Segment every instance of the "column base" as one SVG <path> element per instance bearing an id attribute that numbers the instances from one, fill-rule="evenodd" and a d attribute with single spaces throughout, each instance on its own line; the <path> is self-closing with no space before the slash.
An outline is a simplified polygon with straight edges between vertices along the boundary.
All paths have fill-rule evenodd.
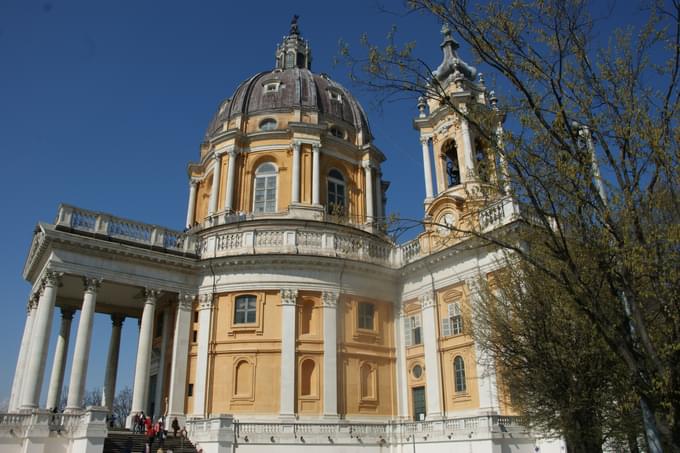
<path id="1" fill-rule="evenodd" d="M 283 422 L 293 422 L 297 421 L 297 415 L 293 413 L 289 413 L 291 414 L 279 414 L 279 420 Z"/>

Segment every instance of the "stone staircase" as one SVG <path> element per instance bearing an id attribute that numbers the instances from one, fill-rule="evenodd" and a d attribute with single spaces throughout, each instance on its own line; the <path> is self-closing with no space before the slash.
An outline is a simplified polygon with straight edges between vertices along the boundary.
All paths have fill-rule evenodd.
<path id="1" fill-rule="evenodd" d="M 104 444 L 103 453 L 145 453 L 145 436 L 142 434 L 135 434 L 126 430 L 110 430 Z M 164 441 L 163 450 L 166 453 L 170 451 L 174 453 L 197 453 L 196 449 L 188 439 L 183 439 L 179 437 L 174 438 L 171 431 Z M 152 445 L 151 452 L 156 453 L 160 447 L 159 441 L 155 441 Z"/>

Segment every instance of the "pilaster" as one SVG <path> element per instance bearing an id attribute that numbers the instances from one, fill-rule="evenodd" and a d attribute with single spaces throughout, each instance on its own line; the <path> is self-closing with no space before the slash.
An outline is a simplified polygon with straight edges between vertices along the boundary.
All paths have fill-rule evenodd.
<path id="1" fill-rule="evenodd" d="M 185 402 L 187 384 L 186 380 L 188 360 L 188 351 L 192 311 L 195 294 L 181 293 L 178 300 L 175 325 L 174 328 L 170 385 L 169 396 L 169 419 L 176 417 L 183 418 L 185 414 L 184 402 Z"/>
<path id="2" fill-rule="evenodd" d="M 296 308 L 298 292 L 296 289 L 282 289 L 280 297 L 281 301 L 281 320 L 282 324 L 281 329 L 282 334 L 281 345 L 281 366 L 280 389 L 280 406 L 279 411 L 280 417 L 286 419 L 295 417 L 295 371 L 296 367 L 295 352 L 296 318 Z"/>
<path id="3" fill-rule="evenodd" d="M 196 366 L 196 371 L 194 387 L 193 408 L 193 415 L 197 417 L 205 417 L 205 411 L 206 395 L 207 383 L 208 357 L 210 336 L 212 308 L 214 303 L 214 295 L 210 293 L 199 295 L 198 312 L 198 323 L 199 321 L 197 344 L 198 348 Z"/>
<path id="4" fill-rule="evenodd" d="M 437 327 L 436 300 L 434 291 L 429 291 L 418 297 L 422 307 L 423 338 L 426 372 L 426 390 L 427 412 L 426 416 L 428 420 L 434 419 L 438 419 L 442 417 L 442 392 L 439 353 L 437 338 L 438 325 Z"/>
<path id="5" fill-rule="evenodd" d="M 323 291 L 322 296 L 323 318 L 323 329 L 324 347 L 323 362 L 324 366 L 323 371 L 324 382 L 323 393 L 323 414 L 324 418 L 338 418 L 337 397 L 338 399 L 337 382 L 337 307 L 339 295 L 337 292 Z"/>

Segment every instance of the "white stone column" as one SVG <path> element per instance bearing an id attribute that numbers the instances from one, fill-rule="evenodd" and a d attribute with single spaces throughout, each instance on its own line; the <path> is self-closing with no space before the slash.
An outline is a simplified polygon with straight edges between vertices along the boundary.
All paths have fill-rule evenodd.
<path id="1" fill-rule="evenodd" d="M 281 365 L 280 388 L 280 407 L 279 411 L 280 417 L 286 419 L 295 417 L 295 395 L 296 345 L 296 308 L 298 291 L 294 289 L 281 289 L 281 330 L 282 334 L 281 343 Z"/>
<path id="2" fill-rule="evenodd" d="M 62 317 L 59 335 L 57 339 L 54 356 L 52 370 L 49 383 L 46 407 L 47 410 L 53 410 L 58 408 L 61 396 L 69 342 L 71 326 L 74 310 L 61 308 Z"/>
<path id="3" fill-rule="evenodd" d="M 175 417 L 184 418 L 185 413 L 186 380 L 188 361 L 188 350 L 191 326 L 192 304 L 195 296 L 192 294 L 180 294 L 176 314 L 172 356 L 171 375 L 169 395 L 169 420 Z"/>
<path id="4" fill-rule="evenodd" d="M 159 368 L 156 379 L 156 386 L 154 398 L 155 403 L 155 413 L 153 414 L 154 418 L 164 415 L 164 403 L 162 395 L 163 385 L 165 378 L 165 372 L 166 354 L 169 328 L 168 325 L 168 314 L 167 310 L 163 310 L 162 315 L 161 340 L 160 353 Z"/>
<path id="5" fill-rule="evenodd" d="M 207 379 L 208 375 L 207 371 L 211 324 L 211 318 L 214 296 L 211 294 L 203 294 L 199 296 L 198 311 L 199 309 L 198 320 L 199 324 L 198 328 L 196 369 L 193 399 L 193 415 L 199 417 L 205 417 Z"/>
<path id="6" fill-rule="evenodd" d="M 398 416 L 402 418 L 408 418 L 409 414 L 408 393 L 408 383 L 406 361 L 406 349 L 404 331 L 404 313 L 402 304 L 397 311 L 396 309 L 395 325 L 396 368 L 397 404 Z"/>
<path id="7" fill-rule="evenodd" d="M 300 203 L 300 153 L 301 143 L 298 141 L 294 141 L 292 147 L 293 151 L 292 160 L 293 158 L 292 175 L 292 180 L 291 203 Z"/>
<path id="8" fill-rule="evenodd" d="M 234 147 L 228 151 L 228 163 L 226 187 L 225 204 L 225 210 L 228 214 L 233 211 L 234 196 L 233 194 L 235 185 L 236 169 L 236 161 L 238 152 Z"/>
<path id="9" fill-rule="evenodd" d="M 426 417 L 428 420 L 442 418 L 441 400 L 442 398 L 441 383 L 441 378 L 438 342 L 437 341 L 437 330 L 436 301 L 434 292 L 430 291 L 419 297 L 422 308 L 422 325 L 426 375 L 426 392 L 427 412 Z"/>
<path id="10" fill-rule="evenodd" d="M 146 410 L 150 363 L 153 334 L 153 328 L 155 316 L 155 304 L 161 292 L 157 290 L 145 289 L 144 293 L 145 301 L 140 326 L 138 348 L 137 352 L 133 390 L 133 397 L 131 409 L 131 414 L 137 413 Z"/>
<path id="11" fill-rule="evenodd" d="M 497 145 L 499 157 L 500 173 L 503 190 L 505 195 L 511 195 L 511 183 L 510 179 L 508 163 L 507 159 L 505 155 L 504 142 L 504 132 L 502 124 L 499 123 L 496 130 L 497 140 Z"/>
<path id="12" fill-rule="evenodd" d="M 21 343 L 10 396 L 10 401 L 8 409 L 10 413 L 14 412 L 20 407 L 21 403 L 22 393 L 25 371 L 28 364 L 28 359 L 30 352 L 30 347 L 32 339 L 32 327 L 35 321 L 39 297 L 39 293 L 35 293 L 30 296 L 27 306 L 27 313 L 24 330 Z"/>
<path id="13" fill-rule="evenodd" d="M 429 146 L 430 137 L 421 137 L 422 152 L 424 173 L 425 186 L 426 192 L 426 199 L 430 199 L 433 198 L 433 192 L 432 171 Z"/>
<path id="14" fill-rule="evenodd" d="M 375 193 L 375 198 L 376 204 L 375 213 L 376 217 L 380 220 L 384 220 L 385 217 L 384 213 L 383 202 L 383 193 L 382 189 L 381 174 L 377 168 L 374 174 L 375 184 L 374 182 Z"/>
<path id="15" fill-rule="evenodd" d="M 464 182 L 468 182 L 475 179 L 475 173 L 474 157 L 468 121 L 465 117 L 461 117 L 461 132 L 463 144 L 464 163 L 465 171 L 460 173 L 464 173 L 462 180 Z M 467 114 L 467 109 L 465 105 L 461 105 L 460 109 L 463 114 Z"/>
<path id="16" fill-rule="evenodd" d="M 320 167 L 319 169 L 320 161 L 320 144 L 313 144 L 312 147 L 312 205 L 320 205 Z"/>
<path id="17" fill-rule="evenodd" d="M 213 215 L 217 212 L 218 200 L 219 188 L 221 176 L 221 154 L 215 153 L 214 158 L 213 175 L 211 192 L 210 196 L 209 203 L 208 215 Z"/>
<path id="18" fill-rule="evenodd" d="M 366 215 L 366 223 L 370 223 L 374 220 L 374 216 L 373 195 L 374 197 L 373 184 L 372 167 L 370 161 L 364 161 L 363 166 L 365 173 L 365 193 Z"/>
<path id="19" fill-rule="evenodd" d="M 66 411 L 77 411 L 82 409 L 83 403 L 82 402 L 84 394 L 91 343 L 92 332 L 95 310 L 97 291 L 101 281 L 97 278 L 83 278 L 85 288 L 75 345 L 69 385 L 69 390 L 67 402 Z"/>
<path id="20" fill-rule="evenodd" d="M 190 181 L 190 188 L 188 205 L 187 214 L 186 224 L 186 228 L 190 228 L 194 224 L 195 220 L 195 210 L 196 204 L 197 188 L 198 182 L 192 178 Z"/>
<path id="21" fill-rule="evenodd" d="M 24 388 L 22 393 L 21 404 L 22 409 L 33 409 L 38 407 L 44 375 L 47 352 L 51 330 L 54 306 L 56 301 L 57 289 L 61 282 L 61 274 L 48 270 L 45 274 L 42 290 L 36 314 L 36 318 L 32 328 L 32 336 L 29 359 L 24 378 Z"/>
<path id="22" fill-rule="evenodd" d="M 322 292 L 324 353 L 323 356 L 323 375 L 324 379 L 323 394 L 323 414 L 324 418 L 338 418 L 337 383 L 337 314 L 338 292 Z"/>
<path id="23" fill-rule="evenodd" d="M 121 334 L 124 316 L 120 315 L 111 315 L 112 325 L 111 337 L 109 343 L 109 347 L 107 357 L 107 362 L 105 374 L 105 380 L 102 392 L 101 406 L 111 411 L 115 397 L 116 383 L 120 346 Z"/>

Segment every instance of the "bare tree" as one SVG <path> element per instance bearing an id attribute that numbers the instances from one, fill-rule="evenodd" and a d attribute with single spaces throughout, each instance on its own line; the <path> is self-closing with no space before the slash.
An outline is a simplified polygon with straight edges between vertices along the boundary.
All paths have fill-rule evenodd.
<path id="1" fill-rule="evenodd" d="M 465 117 L 471 126 L 507 164 L 510 193 L 532 220 L 522 233 L 512 237 L 486 234 L 472 223 L 460 231 L 506 249 L 560 289 L 574 309 L 587 318 L 594 332 L 629 373 L 630 387 L 638 401 L 649 451 L 680 451 L 680 255 L 679 245 L 680 203 L 678 196 L 680 139 L 680 1 L 657 1 L 641 12 L 647 19 L 643 26 L 613 32 L 608 43 L 600 44 L 593 33 L 603 22 L 592 15 L 592 5 L 582 0 L 531 0 L 470 2 L 466 0 L 409 0 L 408 9 L 433 16 L 456 33 L 485 67 L 511 88 L 498 96 L 498 105 L 472 105 L 464 112 L 429 67 L 413 55 L 414 44 L 397 45 L 392 33 L 383 48 L 364 39 L 367 56 L 356 59 L 346 46 L 340 50 L 357 81 L 382 94 L 383 99 L 410 93 L 427 98 L 437 108 L 449 109 Z M 504 116 L 512 116 L 514 126 L 503 130 L 500 125 Z"/>
<path id="2" fill-rule="evenodd" d="M 115 425 L 120 428 L 124 428 L 126 418 L 130 413 L 132 405 L 132 399 L 133 393 L 129 386 L 127 386 L 119 391 L 115 397 L 113 402 L 112 413 Z"/>

